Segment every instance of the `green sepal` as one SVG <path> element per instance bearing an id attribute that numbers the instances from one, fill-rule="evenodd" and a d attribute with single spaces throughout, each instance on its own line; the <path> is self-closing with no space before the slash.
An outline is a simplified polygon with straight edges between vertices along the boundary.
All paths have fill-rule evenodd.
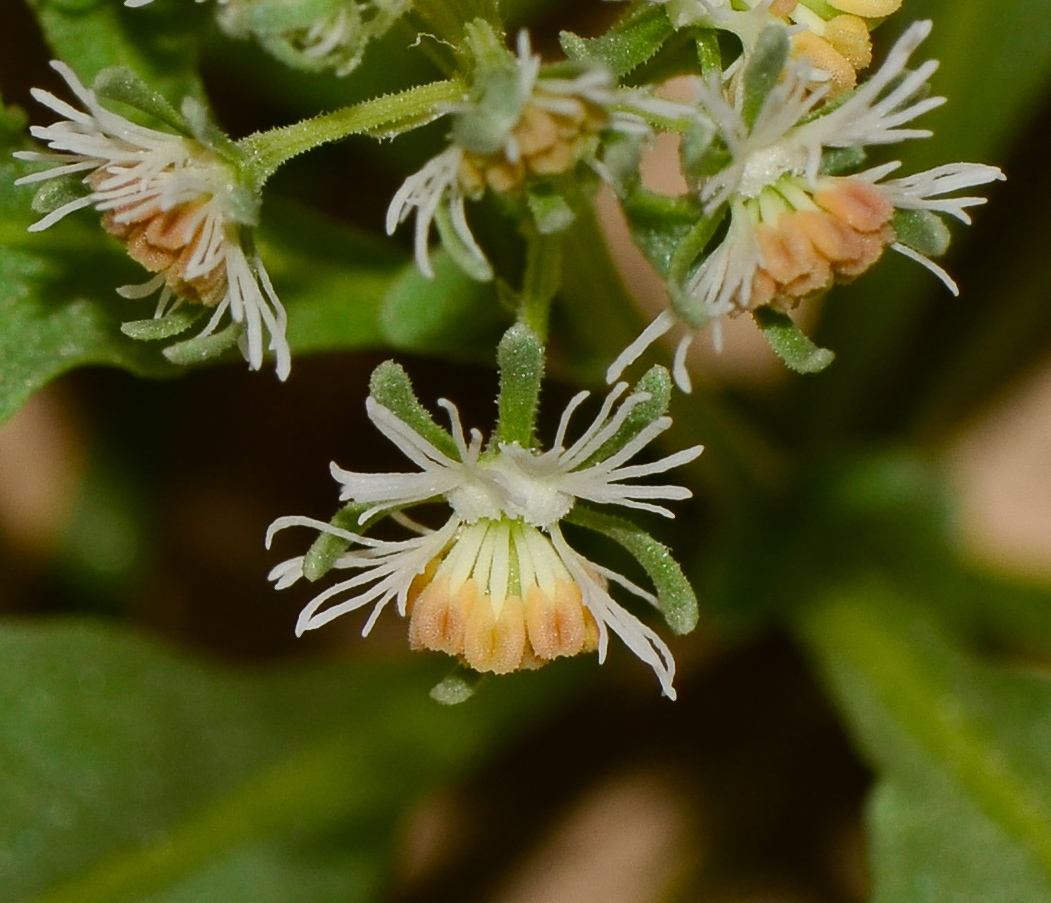
<path id="1" fill-rule="evenodd" d="M 194 96 L 187 96 L 182 101 L 181 112 L 195 140 L 212 150 L 225 159 L 239 165 L 244 161 L 244 152 L 213 120 L 209 108 Z"/>
<path id="2" fill-rule="evenodd" d="M 762 306 L 753 311 L 753 317 L 771 348 L 789 368 L 798 373 L 818 373 L 832 363 L 835 356 L 832 351 L 817 346 L 805 335 L 790 317 L 767 306 Z"/>
<path id="3" fill-rule="evenodd" d="M 667 369 L 660 365 L 654 365 L 641 377 L 632 390 L 632 394 L 645 393 L 649 395 L 648 399 L 636 405 L 618 431 L 608 440 L 585 462 L 584 467 L 607 459 L 634 438 L 641 430 L 666 413 L 669 407 L 673 386 L 673 380 Z"/>
<path id="4" fill-rule="evenodd" d="M 787 29 L 782 26 L 769 26 L 761 33 L 754 50 L 746 66 L 743 78 L 744 98 L 741 111 L 743 120 L 749 128 L 753 126 L 771 91 L 778 83 L 789 55 L 790 45 Z"/>
<path id="5" fill-rule="evenodd" d="M 451 673 L 433 687 L 429 694 L 432 699 L 443 705 L 450 706 L 460 704 L 471 698 L 485 681 L 487 675 L 479 673 L 463 665 L 458 664 Z"/>
<path id="6" fill-rule="evenodd" d="M 504 335 L 497 348 L 497 359 L 499 371 L 498 421 L 497 434 L 501 442 L 518 444 L 524 448 L 532 447 L 540 391 L 544 373 L 545 361 L 544 345 L 532 329 L 523 323 L 515 323 Z"/>
<path id="7" fill-rule="evenodd" d="M 162 95 L 147 83 L 135 71 L 123 66 L 113 66 L 100 70 L 93 83 L 93 90 L 100 99 L 119 102 L 144 113 L 165 124 L 175 131 L 188 136 L 193 134 L 187 119 Z"/>
<path id="8" fill-rule="evenodd" d="M 697 59 L 703 78 L 716 77 L 721 78 L 723 71 L 722 56 L 718 40 L 717 33 L 713 30 L 706 30 L 697 35 L 695 39 Z"/>
<path id="9" fill-rule="evenodd" d="M 473 84 L 467 108 L 455 117 L 450 136 L 453 142 L 466 149 L 481 154 L 494 154 L 503 147 L 507 134 L 519 122 L 527 97 L 522 95 L 517 60 L 506 47 L 504 37 L 487 21 L 475 19 L 464 26 L 464 45 L 473 63 Z"/>
<path id="10" fill-rule="evenodd" d="M 334 565 L 336 561 L 349 547 L 351 540 L 323 531 L 312 543 L 304 557 L 303 568 L 304 577 L 309 581 L 313 582 L 324 576 Z M 360 517 L 372 505 L 363 503 L 351 502 L 338 511 L 329 521 L 330 526 L 340 530 L 356 533 L 360 533 L 382 517 L 378 515 L 364 524 L 359 523 Z"/>
<path id="11" fill-rule="evenodd" d="M 185 366 L 202 363 L 219 356 L 234 346 L 242 332 L 241 324 L 232 322 L 226 328 L 206 336 L 198 336 L 169 346 L 162 351 L 164 357 L 172 363 Z"/>
<path id="12" fill-rule="evenodd" d="M 509 133 L 520 121 L 526 99 L 521 95 L 518 70 L 514 66 L 489 69 L 480 69 L 467 108 L 455 116 L 450 133 L 451 140 L 457 145 L 477 154 L 493 154 L 501 150 Z"/>
<path id="13" fill-rule="evenodd" d="M 833 176 L 852 173 L 858 171 L 864 163 L 867 157 L 864 147 L 857 146 L 853 147 L 835 147 L 823 149 L 819 171 L 823 175 Z"/>
<path id="14" fill-rule="evenodd" d="M 718 133 L 714 125 L 705 120 L 697 120 L 682 135 L 680 151 L 683 173 L 690 181 L 698 181 L 723 170 L 732 158 L 724 144 L 716 139 Z"/>
<path id="15" fill-rule="evenodd" d="M 699 619 L 699 610 L 696 595 L 679 565 L 673 558 L 670 549 L 627 520 L 595 510 L 579 502 L 566 517 L 566 521 L 602 534 L 616 542 L 637 560 L 653 583 L 661 612 L 670 628 L 679 635 L 687 634 L 695 628 Z"/>
<path id="16" fill-rule="evenodd" d="M 464 242 L 452 223 L 451 216 L 446 205 L 440 204 L 435 211 L 434 220 L 443 247 L 457 266 L 472 279 L 478 282 L 490 282 L 494 276 L 493 268 L 487 259 L 477 248 L 473 248 Z"/>
<path id="17" fill-rule="evenodd" d="M 42 181 L 37 189 L 31 202 L 31 209 L 38 214 L 48 214 L 67 204 L 86 196 L 90 192 L 84 184 L 82 175 L 71 174 L 65 176 Z"/>
<path id="18" fill-rule="evenodd" d="M 935 213 L 927 210 L 899 209 L 895 211 L 892 224 L 897 241 L 926 257 L 940 257 L 948 250 L 952 235 L 942 218 Z"/>
<path id="19" fill-rule="evenodd" d="M 183 306 L 159 318 L 153 318 L 124 322 L 120 327 L 122 333 L 137 340 L 152 341 L 167 339 L 184 332 L 202 317 L 205 310 L 201 307 L 192 308 Z"/>
<path id="20" fill-rule="evenodd" d="M 459 460 L 460 455 L 450 434 L 436 423 L 431 414 L 420 404 L 414 392 L 410 378 L 402 366 L 392 361 L 387 361 L 380 364 L 372 373 L 369 384 L 370 396 L 378 403 L 386 408 L 437 449 L 455 460 Z"/>
<path id="21" fill-rule="evenodd" d="M 586 39 L 567 31 L 560 32 L 559 38 L 562 49 L 570 59 L 582 62 L 601 63 L 609 67 L 618 78 L 625 76 L 654 57 L 664 42 L 674 34 L 675 30 L 664 8 L 658 5 L 642 5 L 626 14 L 604 35 L 591 39 Z"/>
<path id="22" fill-rule="evenodd" d="M 538 232 L 543 235 L 551 235 L 562 231 L 569 227 L 575 218 L 573 209 L 560 192 L 548 185 L 538 185 L 529 187 L 526 197 L 527 203 Z"/>

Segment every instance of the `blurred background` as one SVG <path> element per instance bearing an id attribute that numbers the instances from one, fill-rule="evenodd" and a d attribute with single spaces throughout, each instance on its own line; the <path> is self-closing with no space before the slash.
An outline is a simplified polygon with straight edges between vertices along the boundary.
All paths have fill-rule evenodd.
<path id="1" fill-rule="evenodd" d="M 593 662 L 578 665 L 564 702 L 468 775 L 429 791 L 401 812 L 391 870 L 391 900 L 519 903 L 688 900 L 710 903 L 854 903 L 868 896 L 862 809 L 871 780 L 793 640 L 769 621 L 730 626 L 704 608 L 713 598 L 702 595 L 702 627 L 671 644 L 679 663 L 679 702 L 660 699 L 650 673 L 618 649 L 600 676 Z M 274 563 L 300 551 L 302 537 L 282 538 L 273 554 L 262 549 L 266 526 L 277 516 L 295 513 L 327 519 L 337 504 L 328 461 L 357 470 L 402 468 L 363 416 L 368 375 L 388 354 L 380 350 L 299 358 L 286 385 L 235 363 L 190 372 L 176 380 L 149 382 L 111 369 L 87 368 L 62 376 L 0 429 L 0 602 L 5 617 L 35 621 L 80 616 L 134 625 L 135 630 L 207 660 L 251 669 L 306 660 L 401 661 L 408 657 L 403 622 L 384 616 L 366 643 L 354 616 L 296 640 L 292 626 L 310 591 L 274 593 L 264 578 Z M 1028 113 L 992 160 L 1009 175 L 968 230 L 958 229 L 947 266 L 961 285 L 960 300 L 923 275 L 921 315 L 912 318 L 884 383 L 835 441 L 904 443 L 942 470 L 951 497 L 953 542 L 981 566 L 1042 583 L 1051 578 L 1051 387 L 1046 214 L 1051 184 L 1044 151 L 1051 106 Z M 273 186 L 350 224 L 377 232 L 388 199 L 407 169 L 401 145 L 349 141 L 287 168 Z M 769 351 L 751 321 L 731 322 L 721 356 L 698 344 L 693 368 L 705 390 L 766 416 L 789 396 L 805 407 L 806 394 Z M 281 95 L 274 65 L 252 48 L 215 38 L 203 62 L 206 82 L 220 119 L 234 137 L 292 116 L 291 86 Z M 0 92 L 38 123 L 46 115 L 29 97 L 30 86 L 57 87 L 43 38 L 21 0 L 0 3 Z M 398 353 L 431 408 L 438 397 L 455 398 L 467 423 L 484 428 L 491 422 L 495 374 L 481 363 L 450 363 Z M 614 202 L 605 196 L 599 202 L 607 238 L 643 316 L 663 305 L 662 286 L 635 250 Z M 1016 348 L 981 384 L 941 398 L 924 376 L 970 366 L 954 349 L 980 347 L 983 338 Z M 552 52 L 557 27 L 596 35 L 620 9 L 595 3 L 539 12 L 536 44 Z M 648 184 L 670 193 L 681 191 L 673 143 L 661 141 L 646 163 Z M 993 315 L 1006 279 L 1030 300 L 1031 314 L 998 321 Z M 681 516 L 701 543 L 713 530 L 703 492 Z M 383 76 L 382 53 L 367 61 L 361 91 Z M 931 410 L 902 415 L 901 397 L 921 396 Z M 553 384 L 546 396 L 555 411 L 573 387 Z M 849 287 L 826 300 L 827 307 L 851 304 Z"/>

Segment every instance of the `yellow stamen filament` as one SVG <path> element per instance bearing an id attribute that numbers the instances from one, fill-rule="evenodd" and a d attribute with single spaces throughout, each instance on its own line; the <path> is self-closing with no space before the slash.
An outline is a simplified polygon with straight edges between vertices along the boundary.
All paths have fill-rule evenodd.
<path id="1" fill-rule="evenodd" d="M 865 18 L 880 18 L 890 15 L 900 8 L 903 0 L 827 0 L 830 6 L 847 13 Z"/>
<path id="2" fill-rule="evenodd" d="M 548 539 L 534 528 L 518 524 L 481 522 L 465 529 L 459 538 L 415 580 L 409 594 L 410 614 L 409 639 L 412 649 L 430 649 L 456 656 L 476 671 L 502 674 L 522 668 L 537 667 L 555 658 L 597 649 L 598 628 L 593 616 L 583 605 L 581 591 L 559 559 Z M 509 591 L 504 565 L 517 565 L 518 592 Z M 462 575 L 465 560 L 471 563 L 469 576 Z"/>
<path id="3" fill-rule="evenodd" d="M 872 266 L 895 236 L 890 223 L 894 207 L 872 184 L 856 179 L 836 179 L 813 195 L 813 208 L 784 211 L 773 222 L 761 221 L 755 229 L 762 263 L 753 280 L 746 310 L 766 305 L 785 311 L 795 307 L 805 297 L 825 291 L 838 279 L 842 281 L 852 279 Z"/>
<path id="4" fill-rule="evenodd" d="M 518 123 L 511 132 L 511 140 L 517 148 L 517 159 L 510 159 L 504 150 L 489 155 L 465 152 L 459 174 L 461 186 L 468 195 L 477 195 L 487 186 L 497 192 L 508 193 L 517 190 L 530 175 L 549 176 L 568 172 L 576 162 L 580 141 L 600 131 L 609 121 L 604 109 L 579 98 L 559 97 L 560 112 L 552 112 L 533 100 L 527 103 Z"/>
<path id="5" fill-rule="evenodd" d="M 810 31 L 803 31 L 793 36 L 793 49 L 796 56 L 807 58 L 814 66 L 829 75 L 831 83 L 830 97 L 841 94 L 854 88 L 857 80 L 855 68 L 844 54 L 828 40 Z"/>
<path id="6" fill-rule="evenodd" d="M 868 27 L 864 20 L 852 15 L 841 15 L 832 19 L 827 23 L 824 34 L 825 40 L 856 70 L 864 69 L 872 63 L 872 47 Z"/>
<path id="7" fill-rule="evenodd" d="M 206 218 L 200 212 L 208 199 L 202 199 L 164 211 L 159 205 L 147 206 L 131 215 L 132 205 L 108 210 L 103 214 L 102 223 L 105 230 L 125 243 L 129 256 L 150 272 L 163 274 L 167 285 L 181 298 L 208 306 L 217 306 L 226 294 L 227 276 L 221 260 L 209 271 L 186 279 L 186 268 L 196 251 L 205 229 Z"/>

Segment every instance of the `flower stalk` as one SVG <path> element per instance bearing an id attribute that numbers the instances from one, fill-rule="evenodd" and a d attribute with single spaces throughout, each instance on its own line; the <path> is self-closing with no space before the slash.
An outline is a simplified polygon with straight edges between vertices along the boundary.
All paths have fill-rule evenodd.
<path id="1" fill-rule="evenodd" d="M 355 135 L 367 135 L 373 137 L 391 137 L 424 125 L 443 115 L 452 106 L 463 100 L 467 88 L 460 79 L 449 79 L 415 87 L 396 94 L 386 95 L 311 118 L 291 125 L 252 134 L 237 143 L 247 158 L 246 173 L 260 186 L 290 159 L 315 148 Z"/>

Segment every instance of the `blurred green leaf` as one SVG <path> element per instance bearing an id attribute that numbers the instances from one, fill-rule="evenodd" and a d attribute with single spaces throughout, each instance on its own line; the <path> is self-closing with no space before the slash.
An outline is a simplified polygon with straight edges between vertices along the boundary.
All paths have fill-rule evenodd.
<path id="1" fill-rule="evenodd" d="M 908 603 L 882 589 L 865 588 L 828 597 L 805 615 L 803 632 L 864 753 L 881 777 L 868 812 L 872 843 L 873 900 L 877 903 L 1036 903 L 1051 900 L 1051 682 L 1045 675 L 1027 674 L 981 664 L 966 656 Z"/>
<path id="2" fill-rule="evenodd" d="M 100 70 L 110 66 L 126 66 L 177 105 L 186 95 L 203 96 L 196 68 L 199 44 L 212 11 L 193 3 L 157 2 L 140 9 L 127 8 L 118 0 L 25 0 L 36 16 L 53 53 L 72 67 L 82 82 L 89 85 Z"/>
<path id="3" fill-rule="evenodd" d="M 43 233 L 29 235 L 24 228 L 37 218 L 30 210 L 31 186 L 12 190 L 10 215 L 0 227 L 0 412 L 0 423 L 16 411 L 34 391 L 67 370 L 90 364 L 114 365 L 146 377 L 175 376 L 182 370 L 165 359 L 161 343 L 134 340 L 121 332 L 122 322 L 139 321 L 150 308 L 141 301 L 127 301 L 116 295 L 115 287 L 139 279 L 142 272 L 86 213 L 72 216 Z M 288 336 L 294 353 L 375 346 L 383 343 L 376 318 L 388 284 L 401 267 L 405 257 L 390 244 L 380 242 L 297 207 L 276 201 L 268 204 L 259 241 L 265 264 L 289 313 Z M 0 178 L 14 180 L 16 165 L 0 163 Z M 234 350 L 224 360 L 240 360 Z"/>
<path id="4" fill-rule="evenodd" d="M 566 55 L 575 60 L 605 64 L 619 77 L 626 75 L 653 58 L 663 43 L 676 32 L 665 9 L 660 6 L 640 5 L 621 18 L 608 32 L 597 38 L 586 39 L 567 31 L 560 32 L 560 43 Z"/>
<path id="5" fill-rule="evenodd" d="M 435 278 L 429 279 L 410 261 L 404 265 L 401 272 L 391 286 L 379 313 L 383 337 L 395 348 L 423 353 L 447 355 L 459 360 L 470 359 L 492 361 L 492 350 L 512 317 L 498 302 L 493 283 L 479 283 L 462 271 L 443 250 L 431 254 Z"/>
<path id="6" fill-rule="evenodd" d="M 334 664 L 309 668 L 232 671 L 190 658 L 123 631 L 84 622 L 51 623 L 43 627 L 8 623 L 0 632 L 0 764 L 5 778 L 0 788 L 0 900 L 22 903 L 221 900 L 225 903 L 306 903 L 376 899 L 390 866 L 390 842 L 397 820 L 420 793 L 472 765 L 534 712 L 553 687 L 543 676 L 501 681 L 468 705 L 450 709 L 431 700 L 427 692 L 441 672 L 427 664 Z"/>

